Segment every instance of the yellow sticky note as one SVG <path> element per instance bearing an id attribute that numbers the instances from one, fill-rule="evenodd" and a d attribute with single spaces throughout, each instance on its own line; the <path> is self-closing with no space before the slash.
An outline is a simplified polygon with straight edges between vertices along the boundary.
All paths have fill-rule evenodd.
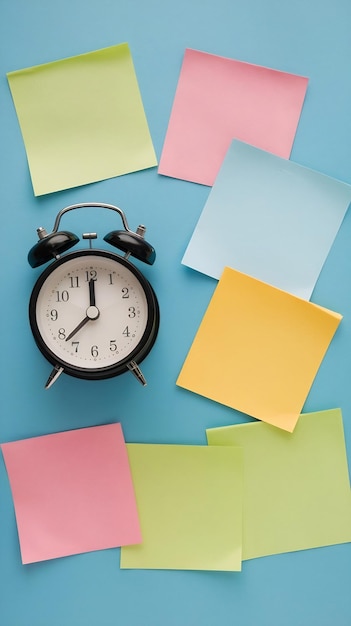
<path id="1" fill-rule="evenodd" d="M 177 385 L 271 424 L 291 432 L 294 428 L 316 374 L 340 321 L 342 316 L 230 268 L 225 268 L 211 300 L 177 380 Z"/>
<path id="2" fill-rule="evenodd" d="M 8 79 L 24 142 L 35 196 L 94 182 L 155 166 L 157 162 L 144 110 L 130 50 L 127 42 L 96 51 L 8 73 Z"/>
<path id="3" fill-rule="evenodd" d="M 135 490 L 143 541 L 139 546 L 121 550 L 121 568 L 241 571 L 242 529 L 242 451 L 234 447 L 221 447 L 149 444 L 127 444 L 128 453 Z"/>
<path id="4" fill-rule="evenodd" d="M 243 529 L 243 560 L 281 553 L 350 542 L 351 538 L 351 495 L 341 409 L 334 409 L 319 412 L 302 414 L 293 434 L 260 422 L 210 429 L 206 430 L 209 445 L 242 446 L 244 460 Z M 228 499 L 232 495 L 228 489 Z"/>

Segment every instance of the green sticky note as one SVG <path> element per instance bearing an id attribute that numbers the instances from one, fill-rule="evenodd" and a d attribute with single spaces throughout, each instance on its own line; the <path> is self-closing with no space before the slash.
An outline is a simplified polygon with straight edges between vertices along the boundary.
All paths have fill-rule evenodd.
<path id="1" fill-rule="evenodd" d="M 96 51 L 9 73 L 7 75 L 25 146 L 35 195 L 41 195 L 106 179 L 157 165 L 157 163 L 128 43 L 124 43 Z"/>
<path id="2" fill-rule="evenodd" d="M 243 560 L 281 553 L 343 543 L 351 542 L 351 495 L 341 409 L 302 414 L 292 434 L 262 422 L 256 422 L 206 430 L 209 445 L 241 446 L 243 450 L 244 465 L 243 546 Z M 230 488 L 227 497 L 231 498 Z"/>
<path id="3" fill-rule="evenodd" d="M 121 549 L 121 568 L 241 571 L 242 533 L 242 451 L 234 447 L 218 447 L 183 445 L 139 444 L 127 444 L 128 453 L 135 490 L 142 535 L 142 544 Z"/>

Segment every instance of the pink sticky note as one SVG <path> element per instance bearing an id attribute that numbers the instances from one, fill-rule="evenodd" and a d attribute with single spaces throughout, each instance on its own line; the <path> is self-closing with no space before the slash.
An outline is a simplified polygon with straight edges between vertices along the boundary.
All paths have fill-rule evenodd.
<path id="1" fill-rule="evenodd" d="M 308 78 L 190 49 L 186 49 L 159 167 L 160 174 L 212 186 L 231 141 L 237 139 L 284 158 L 289 159 L 308 84 Z"/>
<path id="2" fill-rule="evenodd" d="M 23 564 L 142 542 L 133 485 L 125 443 L 120 423 L 75 430 L 7 443 L 1 445 L 13 497 Z"/>

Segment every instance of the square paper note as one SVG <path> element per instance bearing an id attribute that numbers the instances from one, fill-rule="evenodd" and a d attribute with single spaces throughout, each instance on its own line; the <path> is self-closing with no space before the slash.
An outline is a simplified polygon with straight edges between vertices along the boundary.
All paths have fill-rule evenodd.
<path id="1" fill-rule="evenodd" d="M 24 141 L 35 195 L 40 195 L 90 183 L 151 167 L 157 164 L 129 47 L 124 43 L 92 52 L 41 65 L 12 72 L 7 75 Z"/>
<path id="2" fill-rule="evenodd" d="M 159 167 L 159 173 L 169 176 L 207 185 L 213 184 L 221 164 L 232 139 L 236 138 L 283 157 L 289 158 L 302 108 L 308 83 L 307 78 L 191 49 L 186 49 L 174 101 Z"/>
<path id="3" fill-rule="evenodd" d="M 241 142 L 233 141 L 228 151 L 193 234 L 182 261 L 185 265 L 218 279 L 226 265 L 301 297 L 309 299 L 330 249 L 351 201 L 351 186 L 339 181 Z"/>
<path id="4" fill-rule="evenodd" d="M 243 560 L 274 554 L 343 543 L 351 541 L 351 494 L 342 420 L 340 408 L 301 415 L 293 435 L 262 423 L 253 423 L 206 430 L 209 445 L 242 446 L 244 461 Z M 229 489 L 228 498 L 232 497 Z"/>
<path id="5" fill-rule="evenodd" d="M 331 340 L 343 316 L 280 290 L 230 268 L 225 268 L 176 382 L 180 386 L 288 431 L 293 431 L 313 381 Z"/>
<path id="6" fill-rule="evenodd" d="M 141 537 L 134 492 L 127 453 L 120 424 L 111 424 L 53 434 L 7 443 L 1 445 L 13 497 L 23 564 L 75 554 L 141 542 Z"/>
<path id="7" fill-rule="evenodd" d="M 138 546 L 129 546 L 121 549 L 121 568 L 237 571 L 241 569 L 242 513 L 242 454 L 240 448 L 219 448 L 203 446 L 127 444 L 128 453 L 134 482 L 143 538 L 143 543 Z"/>

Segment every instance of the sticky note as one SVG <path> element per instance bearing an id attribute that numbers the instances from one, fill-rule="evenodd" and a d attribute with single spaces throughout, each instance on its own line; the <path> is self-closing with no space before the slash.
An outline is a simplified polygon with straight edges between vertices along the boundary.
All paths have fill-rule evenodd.
<path id="1" fill-rule="evenodd" d="M 285 430 L 293 431 L 316 374 L 342 317 L 341 315 L 299 298 L 230 268 L 225 268 L 211 299 L 177 379 L 177 385 Z"/>
<path id="2" fill-rule="evenodd" d="M 91 52 L 8 73 L 7 75 L 25 146 L 34 193 L 40 195 L 99 181 L 155 166 L 157 163 L 130 50 L 127 42 Z"/>
<path id="3" fill-rule="evenodd" d="M 317 280 L 351 201 L 351 186 L 335 179 L 234 139 L 229 148 L 183 257 L 182 263 L 214 278 L 219 279 L 225 266 L 229 266 L 302 298 L 310 299 Z"/>
<path id="4" fill-rule="evenodd" d="M 302 414 L 293 435 L 263 423 L 256 422 L 206 430 L 209 445 L 242 446 L 244 460 L 243 533 L 243 560 L 281 553 L 351 542 L 351 495 L 341 410 L 337 408 L 318 412 Z M 232 495 L 228 489 L 228 499 Z"/>
<path id="5" fill-rule="evenodd" d="M 120 424 L 109 424 L 47 435 L 2 444 L 1 447 L 11 487 L 23 564 L 52 559 L 65 556 L 137 543 L 142 541 L 134 490 L 127 453 Z"/>
<path id="6" fill-rule="evenodd" d="M 221 449 L 207 446 L 147 444 L 127 444 L 128 452 L 136 495 L 143 540 L 139 546 L 129 546 L 121 548 L 121 568 L 240 571 L 241 567 L 242 520 L 242 450 L 229 446 Z"/>
<path id="7" fill-rule="evenodd" d="M 302 109 L 308 83 L 308 78 L 192 49 L 186 49 L 181 69 L 159 166 L 159 174 L 212 186 L 231 141 L 235 138 L 289 159 Z"/>

